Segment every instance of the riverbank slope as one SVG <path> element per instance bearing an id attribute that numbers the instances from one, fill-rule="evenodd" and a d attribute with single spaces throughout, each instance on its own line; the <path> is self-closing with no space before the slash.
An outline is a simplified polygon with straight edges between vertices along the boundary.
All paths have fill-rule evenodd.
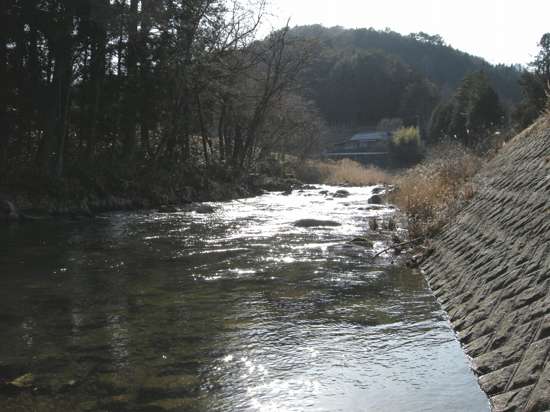
<path id="1" fill-rule="evenodd" d="M 451 319 L 452 325 L 472 362 L 482 388 L 488 394 L 494 411 L 550 411 L 550 130 L 550 117 L 546 116 L 510 141 L 492 161 L 485 165 L 474 181 L 476 193 L 472 200 L 433 242 L 434 252 L 421 266 L 427 277 L 431 287 Z"/>

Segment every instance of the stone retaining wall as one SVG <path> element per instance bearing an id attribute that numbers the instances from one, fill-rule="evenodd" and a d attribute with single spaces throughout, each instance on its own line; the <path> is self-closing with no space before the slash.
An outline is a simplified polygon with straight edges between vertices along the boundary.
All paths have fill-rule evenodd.
<path id="1" fill-rule="evenodd" d="M 550 163 L 550 117 L 541 120 L 512 140 L 482 171 L 475 181 L 477 189 L 474 199 L 443 232 L 434 242 L 435 252 L 421 265 L 435 294 L 448 314 L 466 353 L 471 357 L 474 370 L 478 374 L 481 387 L 489 396 L 494 411 L 550 411 Z"/>

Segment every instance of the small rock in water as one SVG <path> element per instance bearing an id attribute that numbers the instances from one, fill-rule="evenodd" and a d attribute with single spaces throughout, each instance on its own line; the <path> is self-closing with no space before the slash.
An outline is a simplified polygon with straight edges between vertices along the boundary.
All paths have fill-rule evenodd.
<path id="1" fill-rule="evenodd" d="M 373 243 L 371 240 L 361 237 L 359 237 L 352 240 L 351 243 L 357 244 L 365 247 L 372 248 L 374 244 Z"/>
<path id="2" fill-rule="evenodd" d="M 159 212 L 162 213 L 175 213 L 179 211 L 178 208 L 172 205 L 161 205 L 158 209 Z"/>
<path id="3" fill-rule="evenodd" d="M 311 227 L 332 227 L 341 226 L 341 224 L 337 222 L 328 220 L 306 219 L 302 219 L 295 222 L 293 226 L 300 227 L 308 228 Z"/>
<path id="4" fill-rule="evenodd" d="M 18 388 L 30 388 L 32 385 L 34 381 L 34 375 L 31 373 L 27 373 L 11 381 L 10 384 Z"/>
<path id="5" fill-rule="evenodd" d="M 382 196 L 378 195 L 373 195 L 368 201 L 369 204 L 374 204 L 379 205 L 384 203 Z"/>
<path id="6" fill-rule="evenodd" d="M 214 213 L 216 209 L 212 206 L 205 204 L 193 203 L 184 206 L 183 210 L 187 212 L 195 212 L 199 214 L 209 214 Z"/>
<path id="7" fill-rule="evenodd" d="M 325 195 L 325 196 L 329 194 L 329 191 L 327 190 L 321 190 L 319 193 L 319 194 L 324 195 Z"/>
<path id="8" fill-rule="evenodd" d="M 209 205 L 206 205 L 202 204 L 204 205 L 199 205 L 195 208 L 195 212 L 199 214 L 210 214 L 215 212 L 215 208 Z"/>
<path id="9" fill-rule="evenodd" d="M 333 196 L 335 198 L 345 198 L 349 196 L 351 194 L 346 190 L 339 190 L 335 192 Z"/>
<path id="10" fill-rule="evenodd" d="M 311 185 L 306 184 L 301 187 L 302 190 L 316 190 L 319 188 L 315 187 L 317 186 Z"/>

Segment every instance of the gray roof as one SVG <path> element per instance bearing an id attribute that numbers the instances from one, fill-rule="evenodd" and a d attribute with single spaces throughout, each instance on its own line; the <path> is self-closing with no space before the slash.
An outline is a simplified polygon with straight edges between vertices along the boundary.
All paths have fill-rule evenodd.
<path id="1" fill-rule="evenodd" d="M 378 131 L 376 132 L 367 132 L 355 134 L 350 140 L 353 141 L 362 141 L 383 140 L 387 140 L 391 137 L 391 133 L 386 131 Z"/>

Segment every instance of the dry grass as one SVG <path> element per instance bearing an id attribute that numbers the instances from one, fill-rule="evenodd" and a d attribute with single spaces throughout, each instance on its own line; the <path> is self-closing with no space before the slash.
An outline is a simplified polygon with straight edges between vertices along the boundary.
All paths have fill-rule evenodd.
<path id="1" fill-rule="evenodd" d="M 297 177 L 304 182 L 313 183 L 324 183 L 336 185 L 345 184 L 356 185 L 393 184 L 396 189 L 390 194 L 390 201 L 398 206 L 408 217 L 409 238 L 432 237 L 447 223 L 451 221 L 464 204 L 475 196 L 476 187 L 471 179 L 479 170 L 487 153 L 483 158 L 459 144 L 451 142 L 432 147 L 422 163 L 396 176 L 373 167 L 365 167 L 358 163 L 350 160 L 330 161 L 308 161 L 295 168 Z"/>
<path id="2" fill-rule="evenodd" d="M 456 213 L 463 205 L 475 195 L 475 186 L 469 181 L 477 172 L 481 166 L 483 160 L 478 156 L 458 145 L 448 143 L 432 148 L 426 160 L 419 165 L 406 171 L 395 180 L 397 190 L 392 193 L 392 201 L 402 209 L 407 214 L 409 221 L 409 234 L 410 238 L 430 237 L 437 233 Z"/>
<path id="3" fill-rule="evenodd" d="M 363 186 L 379 184 L 387 184 L 391 182 L 392 176 L 385 172 L 375 167 L 366 167 L 357 162 L 347 159 L 336 161 L 309 161 L 297 168 L 296 174 L 299 179 L 310 183 L 324 183 L 334 185 L 341 185 L 345 184 L 355 186 Z"/>

